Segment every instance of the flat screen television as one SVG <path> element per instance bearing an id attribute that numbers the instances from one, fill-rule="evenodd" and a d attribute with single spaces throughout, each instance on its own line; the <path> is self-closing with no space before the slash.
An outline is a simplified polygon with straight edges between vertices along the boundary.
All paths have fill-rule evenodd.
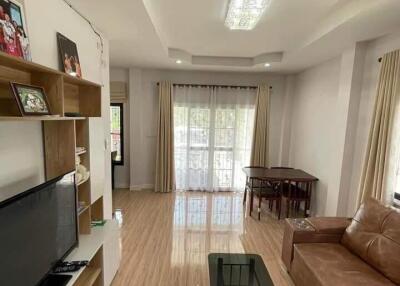
<path id="1" fill-rule="evenodd" d="M 40 284 L 52 268 L 70 252 L 78 244 L 77 217 L 77 202 L 74 172 L 72 172 L 47 182 L 0 203 L 0 257 L 1 261 L 0 274 L 0 285 L 15 286 L 32 286 Z"/>

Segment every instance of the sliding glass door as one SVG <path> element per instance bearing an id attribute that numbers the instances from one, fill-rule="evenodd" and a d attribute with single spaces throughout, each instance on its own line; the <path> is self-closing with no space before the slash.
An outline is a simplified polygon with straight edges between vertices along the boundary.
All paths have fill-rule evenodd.
<path id="1" fill-rule="evenodd" d="M 186 190 L 225 191 L 244 187 L 244 178 L 241 168 L 248 164 L 250 158 L 251 138 L 253 131 L 253 126 L 255 91 L 250 89 L 241 89 L 213 88 L 175 87 L 174 92 L 174 125 L 175 147 L 175 165 L 177 190 Z"/>

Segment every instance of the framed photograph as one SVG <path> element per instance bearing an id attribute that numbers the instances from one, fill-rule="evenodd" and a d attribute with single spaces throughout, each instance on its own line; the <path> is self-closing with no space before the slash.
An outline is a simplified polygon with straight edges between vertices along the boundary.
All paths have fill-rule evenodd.
<path id="1" fill-rule="evenodd" d="M 23 58 L 26 60 L 31 61 L 30 43 L 27 35 L 27 31 L 24 18 L 23 6 L 17 2 L 6 0 L 0 0 L 0 51 L 4 52 L 11 55 Z"/>
<path id="2" fill-rule="evenodd" d="M 51 115 L 50 106 L 47 99 L 44 89 L 41 87 L 27 85 L 11 82 L 10 85 L 19 108 L 21 113 L 23 116 L 28 115 L 32 116 L 33 115 Z"/>
<path id="3" fill-rule="evenodd" d="M 76 77 L 82 78 L 82 73 L 78 53 L 77 47 L 75 43 L 63 35 L 57 32 L 58 47 L 60 56 L 60 66 L 63 70 L 66 73 Z"/>

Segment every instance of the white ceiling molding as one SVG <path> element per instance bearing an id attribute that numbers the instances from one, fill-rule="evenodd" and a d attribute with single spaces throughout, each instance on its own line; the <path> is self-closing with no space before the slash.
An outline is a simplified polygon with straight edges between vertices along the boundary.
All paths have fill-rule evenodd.
<path id="1" fill-rule="evenodd" d="M 224 24 L 228 1 L 203 0 L 199 1 L 175 0 L 120 0 L 117 5 L 112 1 L 84 0 L 69 0 L 73 6 L 90 19 L 109 39 L 110 47 L 110 64 L 114 67 L 127 67 L 196 70 L 267 72 L 293 73 L 337 56 L 349 47 L 360 41 L 372 40 L 391 33 L 398 33 L 400 25 L 400 0 L 273 0 L 255 28 L 250 31 L 229 30 Z M 264 65 L 268 62 L 272 64 L 267 70 Z M 175 64 L 177 59 L 183 62 L 179 65 Z"/>
<path id="2" fill-rule="evenodd" d="M 253 58 L 243 57 L 232 57 L 210 56 L 193 56 L 192 59 L 192 64 L 195 65 L 221 66 L 238 67 L 249 67 L 253 66 Z"/>
<path id="3" fill-rule="evenodd" d="M 192 61 L 192 56 L 191 54 L 179 49 L 172 48 L 168 48 L 168 57 L 176 60 L 180 60 L 186 63 L 191 63 Z"/>
<path id="4" fill-rule="evenodd" d="M 283 56 L 283 52 L 272 52 L 270 53 L 264 53 L 257 56 L 253 58 L 253 65 L 263 64 L 268 63 L 278 63 L 282 62 Z"/>
<path id="5" fill-rule="evenodd" d="M 283 52 L 264 53 L 255 57 L 234 57 L 214 56 L 210 56 L 192 55 L 184 50 L 173 48 L 168 48 L 168 56 L 173 59 L 182 61 L 189 64 L 196 65 L 218 66 L 235 67 L 252 67 L 260 64 L 271 63 L 278 63 L 282 61 L 283 56 Z"/>

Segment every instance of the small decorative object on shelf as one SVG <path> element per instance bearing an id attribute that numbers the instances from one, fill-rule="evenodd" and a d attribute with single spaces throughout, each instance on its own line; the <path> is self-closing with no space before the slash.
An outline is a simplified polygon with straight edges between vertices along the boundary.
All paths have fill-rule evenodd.
<path id="1" fill-rule="evenodd" d="M 90 173 L 85 166 L 81 165 L 81 161 L 79 156 L 76 156 L 75 161 L 76 159 L 76 179 L 77 185 L 78 185 L 88 180 L 90 176 Z"/>
<path id="2" fill-rule="evenodd" d="M 26 28 L 23 10 L 23 6 L 16 1 L 2 0 L 0 3 L 0 51 L 7 53 L 7 54 L 22 58 L 26 60 L 31 61 L 30 45 L 28 37 L 26 32 Z"/>
<path id="3" fill-rule="evenodd" d="M 106 224 L 106 220 L 93 220 L 91 223 L 91 224 L 93 227 L 98 226 L 104 226 Z"/>
<path id="4" fill-rule="evenodd" d="M 49 104 L 44 89 L 40 87 L 10 82 L 10 85 L 18 106 L 22 116 L 27 116 L 27 115 L 31 116 L 50 115 L 51 113 Z"/>
<path id="5" fill-rule="evenodd" d="M 79 59 L 78 52 L 76 44 L 69 39 L 63 35 L 57 32 L 58 47 L 60 56 L 60 66 L 63 67 L 63 71 L 68 74 L 75 77 L 82 78 L 82 73 Z"/>
<path id="6" fill-rule="evenodd" d="M 76 150 L 76 154 L 80 155 L 81 154 L 85 153 L 86 152 L 86 148 L 84 147 L 78 147 L 77 145 Z"/>

